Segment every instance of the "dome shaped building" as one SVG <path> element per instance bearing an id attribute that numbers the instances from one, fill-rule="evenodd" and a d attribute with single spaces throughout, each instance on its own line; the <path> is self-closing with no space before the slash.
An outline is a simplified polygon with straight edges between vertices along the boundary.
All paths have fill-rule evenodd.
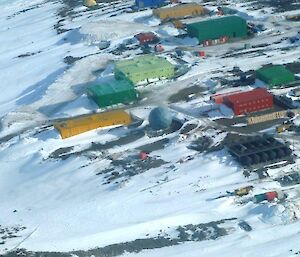
<path id="1" fill-rule="evenodd" d="M 153 109 L 152 110 L 149 115 L 149 124 L 152 129 L 157 131 L 158 130 L 163 130 L 167 129 L 171 126 L 173 117 L 171 112 L 168 108 L 164 107 L 157 107 Z"/>

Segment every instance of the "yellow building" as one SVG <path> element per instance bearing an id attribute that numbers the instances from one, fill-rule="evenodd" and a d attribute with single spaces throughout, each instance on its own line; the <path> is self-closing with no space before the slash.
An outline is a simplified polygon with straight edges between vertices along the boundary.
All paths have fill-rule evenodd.
<path id="1" fill-rule="evenodd" d="M 122 110 L 116 110 L 114 111 L 104 112 L 100 113 L 87 115 L 77 118 L 72 118 L 68 120 L 60 122 L 55 123 L 54 126 L 59 132 L 62 138 L 63 139 L 84 133 L 85 132 L 93 130 L 99 128 L 117 125 L 129 125 L 132 121 L 131 115 L 126 112 Z"/>
<path id="2" fill-rule="evenodd" d="M 163 21 L 165 20 L 183 18 L 193 16 L 201 15 L 205 14 L 205 9 L 200 5 L 196 3 L 185 3 L 187 4 L 182 4 L 171 7 L 155 9 L 153 11 L 153 15 Z"/>

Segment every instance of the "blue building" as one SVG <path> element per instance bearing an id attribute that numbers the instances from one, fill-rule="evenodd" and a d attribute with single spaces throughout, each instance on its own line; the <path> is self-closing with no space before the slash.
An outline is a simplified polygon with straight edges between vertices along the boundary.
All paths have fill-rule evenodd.
<path id="1" fill-rule="evenodd" d="M 167 1 L 165 0 L 135 0 L 135 4 L 137 8 L 155 7 L 159 7 L 163 5 Z"/>

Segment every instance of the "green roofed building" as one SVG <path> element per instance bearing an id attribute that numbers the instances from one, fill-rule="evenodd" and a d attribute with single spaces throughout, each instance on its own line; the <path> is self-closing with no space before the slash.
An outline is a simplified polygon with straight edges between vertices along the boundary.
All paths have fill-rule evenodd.
<path id="1" fill-rule="evenodd" d="M 257 78 L 265 83 L 271 88 L 285 84 L 295 81 L 295 77 L 293 73 L 281 65 L 271 65 L 273 66 L 264 67 L 256 71 L 256 78 Z"/>
<path id="2" fill-rule="evenodd" d="M 87 90 L 87 92 L 88 96 L 92 98 L 97 104 L 100 108 L 103 107 L 107 107 L 112 105 L 117 104 L 123 103 L 124 104 L 132 102 L 136 100 L 138 96 L 138 94 L 134 87 L 134 85 L 127 80 L 114 80 L 96 85 L 90 86 Z"/>
<path id="3" fill-rule="evenodd" d="M 153 55 L 143 55 L 145 56 L 140 56 L 133 59 L 118 61 L 115 65 L 115 71 L 114 71 L 116 79 L 126 79 L 130 81 L 135 84 L 149 79 L 172 78 L 175 74 L 175 67 L 168 61 L 164 58 Z"/>
<path id="4" fill-rule="evenodd" d="M 248 32 L 247 23 L 244 19 L 238 16 L 225 16 L 225 17 L 210 19 L 191 24 L 187 24 L 187 31 L 190 37 L 196 37 L 199 41 L 199 43 L 203 43 L 204 41 L 211 40 L 219 39 L 223 37 L 234 38 L 239 38 L 246 37 Z"/>

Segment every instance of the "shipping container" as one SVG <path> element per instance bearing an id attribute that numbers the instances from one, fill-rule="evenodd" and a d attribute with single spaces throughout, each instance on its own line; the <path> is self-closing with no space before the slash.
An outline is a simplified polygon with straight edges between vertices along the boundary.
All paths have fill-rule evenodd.
<path id="1" fill-rule="evenodd" d="M 239 115 L 249 113 L 256 112 L 262 110 L 269 109 L 273 107 L 273 95 L 263 88 L 258 88 L 253 90 L 234 94 L 225 96 L 224 101 L 225 104 L 232 109 L 235 115 Z"/>
<path id="2" fill-rule="evenodd" d="M 223 38 L 229 39 L 230 38 L 241 38 L 246 37 L 248 32 L 247 23 L 244 19 L 238 16 L 225 16 L 227 17 L 216 18 L 198 22 L 197 23 L 187 24 L 187 31 L 189 36 L 198 38 L 200 44 L 211 45 L 209 41 L 218 39 Z"/>
<path id="3" fill-rule="evenodd" d="M 72 118 L 65 121 L 55 123 L 54 126 L 59 132 L 62 138 L 63 139 L 84 133 L 85 132 L 100 128 L 111 126 L 124 125 L 129 125 L 132 121 L 131 115 L 126 112 L 122 110 L 114 110 L 116 111 L 104 112 L 95 114 L 85 115 L 81 117 L 77 118 Z"/>
<path id="4" fill-rule="evenodd" d="M 290 71 L 283 66 L 281 65 L 271 65 L 273 66 L 264 67 L 256 71 L 256 77 L 260 80 L 267 84 L 269 88 L 271 88 L 283 85 L 283 84 L 287 84 L 295 81 L 295 75 Z"/>
<path id="5" fill-rule="evenodd" d="M 88 96 L 94 100 L 100 108 L 111 106 L 117 104 L 127 104 L 136 101 L 138 97 L 138 93 L 135 89 L 133 84 L 126 80 L 113 80 L 101 84 L 90 86 L 87 90 Z"/>
<path id="6" fill-rule="evenodd" d="M 182 18 L 194 16 L 201 15 L 205 14 L 205 9 L 200 5 L 196 3 L 187 3 L 183 4 L 180 4 L 172 7 L 162 8 L 157 9 L 153 10 L 153 15 L 163 21 L 166 20 Z"/>
<path id="7" fill-rule="evenodd" d="M 258 194 L 254 196 L 256 202 L 259 203 L 267 200 L 267 195 L 264 193 L 260 194 Z"/>

